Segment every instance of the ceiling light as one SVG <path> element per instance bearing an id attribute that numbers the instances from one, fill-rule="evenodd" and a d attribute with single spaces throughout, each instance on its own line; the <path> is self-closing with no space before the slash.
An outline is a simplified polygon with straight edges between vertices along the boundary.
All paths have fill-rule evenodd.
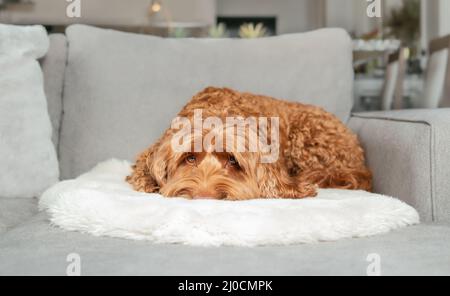
<path id="1" fill-rule="evenodd" d="M 151 12 L 155 13 L 159 12 L 162 8 L 162 4 L 157 0 L 153 0 L 150 7 Z"/>

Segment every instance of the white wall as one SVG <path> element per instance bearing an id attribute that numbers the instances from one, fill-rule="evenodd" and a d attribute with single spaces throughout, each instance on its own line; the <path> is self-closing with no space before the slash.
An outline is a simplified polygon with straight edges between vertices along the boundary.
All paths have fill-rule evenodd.
<path id="1" fill-rule="evenodd" d="M 319 27 L 320 17 L 319 4 L 320 0 L 217 0 L 217 14 L 221 16 L 277 16 L 277 28 L 278 34 L 308 31 Z"/>
<path id="2" fill-rule="evenodd" d="M 439 6 L 439 26 L 438 33 L 441 37 L 442 36 L 450 34 L 450 1 L 448 0 L 439 0 L 438 4 Z"/>
<path id="3" fill-rule="evenodd" d="M 162 15 L 163 11 L 152 19 L 148 16 L 148 9 L 152 0 L 81 0 L 82 16 L 80 19 L 71 19 L 66 16 L 66 8 L 69 3 L 64 0 L 33 0 L 36 4 L 30 9 L 24 9 L 19 6 L 12 11 L 2 13 L 0 21 L 15 23 L 38 23 L 52 25 L 59 25 L 71 23 L 85 23 L 101 25 L 122 25 L 135 26 L 147 25 L 153 20 L 161 21 L 165 19 Z M 198 22 L 210 24 L 215 23 L 215 0 L 162 0 L 167 12 L 168 11 L 172 21 L 183 22 Z"/>
<path id="4" fill-rule="evenodd" d="M 354 5 L 353 0 L 327 0 L 325 8 L 326 10 L 326 26 L 331 27 L 338 27 L 343 28 L 352 33 L 355 29 Z"/>
<path id="5" fill-rule="evenodd" d="M 422 47 L 425 48 L 427 47 L 429 41 L 438 37 L 444 36 L 450 34 L 450 0 L 422 0 L 422 19 L 423 17 L 422 30 L 423 34 L 422 41 Z"/>
<path id="6" fill-rule="evenodd" d="M 329 27 L 339 27 L 343 28 L 357 36 L 370 32 L 378 28 L 381 28 L 382 19 L 370 18 L 367 15 L 368 2 L 365 0 L 326 0 L 326 25 Z M 384 0 L 383 6 L 387 11 L 391 7 L 399 4 L 399 0 Z"/>

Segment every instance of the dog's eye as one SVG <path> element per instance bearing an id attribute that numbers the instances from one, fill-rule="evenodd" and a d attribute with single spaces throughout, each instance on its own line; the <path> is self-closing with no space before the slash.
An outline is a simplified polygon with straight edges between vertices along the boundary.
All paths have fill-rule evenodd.
<path id="1" fill-rule="evenodd" d="M 196 156 L 191 154 L 187 156 L 185 160 L 186 160 L 187 163 L 191 164 L 195 164 L 196 162 Z"/>
<path id="2" fill-rule="evenodd" d="M 235 167 L 239 167 L 239 163 L 238 162 L 234 156 L 230 155 L 228 161 L 229 165 Z"/>

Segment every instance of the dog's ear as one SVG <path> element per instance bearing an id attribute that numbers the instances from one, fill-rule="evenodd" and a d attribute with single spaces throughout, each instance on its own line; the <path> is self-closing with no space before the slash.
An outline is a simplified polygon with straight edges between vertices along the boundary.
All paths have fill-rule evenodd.
<path id="1" fill-rule="evenodd" d="M 133 171 L 131 175 L 127 177 L 127 181 L 138 191 L 150 193 L 158 193 L 160 189 L 166 181 L 167 177 L 166 169 L 168 164 L 164 160 L 164 156 L 160 155 L 161 146 L 159 141 L 139 155 L 135 165 L 132 167 Z"/>
<path id="2" fill-rule="evenodd" d="M 258 170 L 257 174 L 258 176 L 258 181 L 262 196 L 272 198 L 280 198 L 299 199 L 309 197 L 313 197 L 317 195 L 317 186 L 311 183 L 303 182 L 294 177 L 289 176 L 284 169 L 280 168 L 275 164 L 262 164 Z"/>

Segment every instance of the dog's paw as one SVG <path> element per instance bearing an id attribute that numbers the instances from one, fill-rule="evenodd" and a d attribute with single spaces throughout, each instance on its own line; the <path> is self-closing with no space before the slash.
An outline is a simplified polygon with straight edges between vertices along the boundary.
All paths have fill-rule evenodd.
<path id="1" fill-rule="evenodd" d="M 308 183 L 302 183 L 304 182 L 296 184 L 296 186 L 292 190 L 288 190 L 288 191 L 281 194 L 281 198 L 296 199 L 298 199 L 309 198 L 317 196 L 318 192 L 318 186 L 314 184 Z"/>

